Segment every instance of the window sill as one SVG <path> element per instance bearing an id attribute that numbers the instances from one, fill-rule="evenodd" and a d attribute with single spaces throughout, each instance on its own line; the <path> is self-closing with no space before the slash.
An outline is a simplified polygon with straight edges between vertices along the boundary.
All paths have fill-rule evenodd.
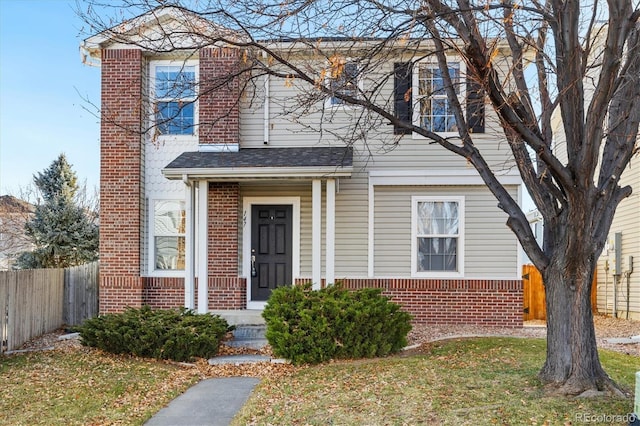
<path id="1" fill-rule="evenodd" d="M 460 138 L 459 134 L 456 132 L 435 132 L 435 133 L 444 138 Z M 421 140 L 425 140 L 429 138 L 412 131 L 411 135 L 413 140 L 414 139 Z"/>
<path id="2" fill-rule="evenodd" d="M 413 271 L 411 275 L 412 278 L 431 279 L 439 279 L 443 278 L 454 279 L 459 279 L 464 278 L 464 272 L 448 272 L 444 271 L 440 272 L 441 271 L 435 272 L 437 271 L 429 272 L 417 272 Z"/>

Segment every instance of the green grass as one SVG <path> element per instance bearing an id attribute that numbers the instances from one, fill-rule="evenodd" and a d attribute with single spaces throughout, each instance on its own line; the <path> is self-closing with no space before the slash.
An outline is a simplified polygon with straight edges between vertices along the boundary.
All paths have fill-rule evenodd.
<path id="1" fill-rule="evenodd" d="M 141 424 L 172 399 L 198 380 L 192 371 L 177 368 L 167 363 L 122 356 L 115 356 L 86 348 L 75 351 L 37 352 L 0 359 L 0 425 L 38 425 Z"/>
<path id="2" fill-rule="evenodd" d="M 613 398 L 579 399 L 547 396 L 536 376 L 545 358 L 545 341 L 536 339 L 482 338 L 438 343 L 425 355 L 406 357 L 399 356 L 369 361 L 340 362 L 302 369 L 290 377 L 277 380 L 265 380 L 257 387 L 248 403 L 234 421 L 234 425 L 256 424 L 363 425 L 415 425 L 419 424 L 454 425 L 551 425 L 580 424 L 583 415 L 625 415 L 633 410 L 633 398 Z M 640 370 L 640 358 L 608 351 L 601 351 L 601 360 L 606 370 L 616 382 L 630 392 L 634 389 L 635 371 Z"/>

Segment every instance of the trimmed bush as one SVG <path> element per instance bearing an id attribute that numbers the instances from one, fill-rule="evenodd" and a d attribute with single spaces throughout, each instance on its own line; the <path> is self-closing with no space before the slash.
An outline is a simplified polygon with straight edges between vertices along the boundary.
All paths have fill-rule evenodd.
<path id="1" fill-rule="evenodd" d="M 116 354 L 131 354 L 136 356 L 179 361 L 189 361 L 197 357 L 208 358 L 217 355 L 220 342 L 227 332 L 233 329 L 226 321 L 217 315 L 199 314 L 185 308 L 174 310 L 155 310 L 145 306 L 139 309 L 128 308 L 122 313 L 108 314 L 86 320 L 81 326 L 76 327 L 83 345 L 95 347 Z"/>
<path id="2" fill-rule="evenodd" d="M 294 364 L 317 363 L 339 358 L 343 359 L 384 356 L 398 351 L 408 344 L 406 337 L 411 328 L 411 316 L 386 297 L 381 295 L 381 289 L 364 289 L 350 292 L 337 285 L 315 291 L 309 285 L 281 287 L 274 290 L 262 314 L 267 324 L 266 337 L 276 355 L 291 360 Z"/>

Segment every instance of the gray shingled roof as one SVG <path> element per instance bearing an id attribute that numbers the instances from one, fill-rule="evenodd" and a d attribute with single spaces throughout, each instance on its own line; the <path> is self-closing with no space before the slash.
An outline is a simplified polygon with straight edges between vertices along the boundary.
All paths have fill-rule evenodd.
<path id="1" fill-rule="evenodd" d="M 207 169 L 230 168 L 260 168 L 267 167 L 271 168 L 328 167 L 348 168 L 352 166 L 353 152 L 350 147 L 305 147 L 301 148 L 251 148 L 241 149 L 236 152 L 186 152 L 182 154 L 166 166 L 165 170 L 170 171 L 174 169 Z"/>

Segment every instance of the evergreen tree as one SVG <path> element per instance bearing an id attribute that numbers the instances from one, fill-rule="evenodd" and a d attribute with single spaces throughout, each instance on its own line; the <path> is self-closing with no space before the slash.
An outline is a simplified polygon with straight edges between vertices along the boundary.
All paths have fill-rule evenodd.
<path id="1" fill-rule="evenodd" d="M 87 212 L 78 202 L 78 187 L 76 174 L 72 169 L 64 154 L 61 154 L 48 168 L 34 176 L 34 181 L 44 201 L 37 205 L 34 215 L 25 225 L 26 233 L 35 247 L 33 251 L 22 253 L 18 258 L 17 267 L 26 269 L 39 268 L 60 268 L 77 265 L 96 260 L 98 256 L 98 228 Z"/>

